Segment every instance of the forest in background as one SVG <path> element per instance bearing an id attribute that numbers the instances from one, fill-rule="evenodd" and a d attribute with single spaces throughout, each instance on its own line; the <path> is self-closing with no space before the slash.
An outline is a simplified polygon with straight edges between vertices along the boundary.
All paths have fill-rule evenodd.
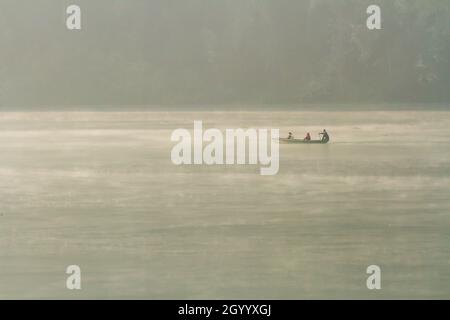
<path id="1" fill-rule="evenodd" d="M 142 105 L 213 105 L 240 104 L 245 105 L 320 104 L 450 103 L 450 0 L 163 0 L 102 0 L 52 1 L 0 0 L 0 108 L 16 106 L 34 109 L 49 106 Z M 80 5 L 82 12 L 82 31 L 68 31 L 65 25 L 65 8 L 72 3 Z M 366 26 L 366 9 L 371 4 L 380 5 L 382 12 L 382 30 L 369 31 Z"/>

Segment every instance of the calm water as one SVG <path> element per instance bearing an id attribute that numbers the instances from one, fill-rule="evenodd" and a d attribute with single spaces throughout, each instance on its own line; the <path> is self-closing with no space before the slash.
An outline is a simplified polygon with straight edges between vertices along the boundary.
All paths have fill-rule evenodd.
<path id="1" fill-rule="evenodd" d="M 0 113 L 0 298 L 288 298 L 450 298 L 450 112 L 391 112 L 205 113 Z M 260 176 L 258 166 L 174 166 L 170 159 L 170 132 L 179 127 L 192 129 L 194 120 L 203 120 L 205 127 L 229 128 L 268 127 L 280 128 L 283 136 L 290 130 L 299 137 L 309 130 L 314 137 L 325 127 L 331 133 L 330 145 L 280 145 L 280 170 L 277 176 Z M 82 270 L 82 291 L 70 291 L 65 288 L 66 266 L 78 264 Z M 373 263 L 382 268 L 382 290 L 369 291 L 366 287 L 366 268 Z"/>

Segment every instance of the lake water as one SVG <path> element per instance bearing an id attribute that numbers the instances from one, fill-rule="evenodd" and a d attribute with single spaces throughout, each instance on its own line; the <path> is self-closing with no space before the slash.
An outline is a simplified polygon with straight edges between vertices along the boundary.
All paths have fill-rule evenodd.
<path id="1" fill-rule="evenodd" d="M 176 299 L 339 298 L 450 298 L 450 112 L 371 112 L 147 112 L 0 113 L 0 298 L 59 298 L 63 299 L 100 298 Z M 314 138 L 325 127 L 330 133 L 332 142 L 327 145 L 280 145 L 280 170 L 276 176 L 260 176 L 258 166 L 174 166 L 170 159 L 172 130 L 179 128 L 193 129 L 193 120 L 202 120 L 205 128 L 279 128 L 283 137 L 290 131 L 300 138 L 309 130 Z M 66 290 L 66 266 L 80 265 L 82 272 L 82 290 Z M 370 265 L 380 265 L 382 275 L 381 290 L 368 290 L 366 268 Z"/>

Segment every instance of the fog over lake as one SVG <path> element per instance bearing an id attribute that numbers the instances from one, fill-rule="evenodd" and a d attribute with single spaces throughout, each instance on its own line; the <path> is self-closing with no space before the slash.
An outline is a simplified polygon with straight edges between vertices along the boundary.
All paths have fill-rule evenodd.
<path id="1" fill-rule="evenodd" d="M 450 163 L 450 114 L 444 111 L 352 112 L 327 112 L 2 112 L 0 116 L 0 298 L 202 298 L 206 299 L 225 298 L 449 298 L 450 265 Z M 174 166 L 170 158 L 170 152 L 175 143 L 170 141 L 171 132 L 178 127 L 192 130 L 193 120 L 203 120 L 204 128 L 279 128 L 283 137 L 291 130 L 300 139 L 308 130 L 314 137 L 326 127 L 332 139 L 328 145 L 280 145 L 280 170 L 276 176 L 260 176 L 258 166 Z M 73 263 L 82 267 L 82 291 L 66 290 L 66 267 Z M 366 268 L 374 263 L 382 268 L 382 290 L 368 290 Z"/>
<path id="2" fill-rule="evenodd" d="M 450 299 L 450 0 L 94 0 L 61 1 L 0 0 L 0 299 L 311 299 L 355 299 L 428 298 Z M 225 136 L 228 129 L 279 129 L 283 139 L 291 132 L 296 140 L 280 141 L 278 174 L 265 176 L 259 171 L 269 165 L 260 163 L 248 165 L 176 165 L 171 153 L 177 142 L 170 139 L 175 130 L 182 127 L 192 133 L 195 121 L 202 121 L 203 129 L 214 129 Z M 68 266 L 81 267 L 81 290 L 74 290 L 78 272 L 66 273 Z M 367 274 L 370 265 L 381 269 L 381 289 L 372 290 L 379 273 Z M 330 143 L 321 144 L 319 132 L 329 131 Z M 314 144 L 302 140 L 309 131 Z"/>
<path id="3" fill-rule="evenodd" d="M 370 103 L 445 103 L 450 103 L 450 1 L 440 0 L 344 0 L 135 0 L 77 0 L 81 13 L 81 30 L 69 31 L 66 27 L 66 9 L 71 1 L 39 0 L 39 4 L 24 0 L 1 0 L 0 8 L 0 109 L 72 111 L 75 106 L 82 110 L 108 110 L 110 106 L 126 108 L 131 105 L 139 105 L 151 111 L 154 105 L 184 105 L 186 111 L 201 104 L 206 106 L 242 104 L 244 109 L 258 109 L 262 104 L 277 106 L 284 104 L 315 103 L 345 104 L 356 103 L 361 108 Z M 381 30 L 367 29 L 368 7 L 374 4 L 380 7 Z"/>

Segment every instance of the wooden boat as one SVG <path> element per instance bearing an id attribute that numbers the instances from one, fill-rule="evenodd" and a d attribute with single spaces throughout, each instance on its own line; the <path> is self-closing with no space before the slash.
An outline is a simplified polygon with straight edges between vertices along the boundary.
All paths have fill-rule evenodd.
<path id="1" fill-rule="evenodd" d="M 280 143 L 287 144 L 324 144 L 328 143 L 328 140 L 309 140 L 297 139 L 279 138 Z"/>

